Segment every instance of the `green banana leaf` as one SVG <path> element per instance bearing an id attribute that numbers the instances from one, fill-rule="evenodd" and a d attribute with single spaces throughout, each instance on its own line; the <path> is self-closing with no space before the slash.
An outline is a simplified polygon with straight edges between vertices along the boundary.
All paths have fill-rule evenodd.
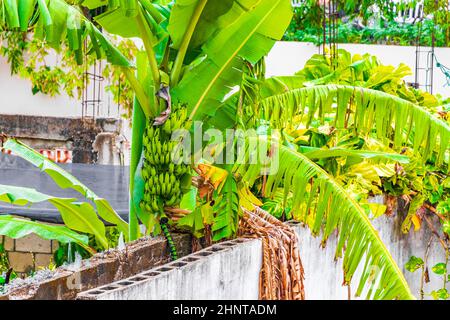
<path id="1" fill-rule="evenodd" d="M 103 6 L 108 5 L 109 1 L 110 0 L 80 0 L 79 3 L 81 5 L 90 9 L 94 9 Z"/>
<path id="2" fill-rule="evenodd" d="M 194 50 L 198 49 L 211 37 L 219 30 L 228 26 L 238 19 L 245 10 L 236 10 L 236 3 L 240 3 L 240 5 L 246 8 L 258 2 L 254 0 L 239 1 L 233 0 L 177 0 L 172 8 L 170 18 L 168 29 L 173 43 L 172 47 L 177 50 L 179 49 L 193 16 L 195 12 L 200 6 L 204 6 L 197 24 L 196 25 L 189 44 L 189 50 Z"/>
<path id="3" fill-rule="evenodd" d="M 151 32 L 152 42 L 154 47 L 169 35 L 160 24 L 165 20 L 164 16 L 158 11 L 150 1 L 143 1 L 146 5 L 141 7 L 136 0 L 129 0 L 127 1 L 111 2 L 103 13 L 94 17 L 95 21 L 103 27 L 108 33 L 117 35 L 128 38 L 137 37 L 142 39 L 143 35 L 141 33 L 136 19 L 140 10 L 143 15 Z"/>
<path id="4" fill-rule="evenodd" d="M 211 230 L 213 234 L 213 241 L 217 241 L 231 238 L 236 236 L 238 227 L 239 217 L 239 197 L 237 188 L 237 184 L 234 177 L 230 172 L 227 177 L 220 196 L 216 201 L 216 203 L 213 209 L 216 214 L 214 218 Z M 231 170 L 230 166 L 225 166 L 226 170 Z"/>
<path id="5" fill-rule="evenodd" d="M 259 109 L 263 118 L 271 122 L 272 128 L 283 128 L 298 120 L 297 116 L 301 116 L 304 123 L 308 128 L 315 118 L 324 125 L 326 116 L 331 116 L 335 119 L 332 124 L 335 128 L 341 129 L 353 126 L 360 136 L 366 136 L 370 134 L 386 144 L 392 142 L 395 148 L 401 148 L 406 145 L 410 145 L 416 153 L 421 155 L 424 160 L 428 160 L 435 153 L 438 166 L 448 159 L 448 155 L 450 148 L 450 126 L 429 112 L 424 108 L 396 96 L 379 91 L 360 87 L 337 85 L 325 85 L 296 89 L 282 94 L 278 94 L 262 100 Z M 346 116 L 349 112 L 352 116 L 346 122 Z"/>
<path id="6" fill-rule="evenodd" d="M 292 17 L 292 9 L 289 0 L 264 0 L 252 1 L 248 0 L 244 4 L 248 6 L 243 9 L 237 2 L 233 4 L 233 10 L 241 13 L 234 23 L 216 32 L 214 36 L 204 43 L 202 47 L 202 55 L 188 66 L 180 83 L 171 91 L 175 99 L 187 103 L 191 113 L 191 117 L 200 118 L 205 114 L 213 114 L 220 105 L 224 97 L 230 92 L 231 88 L 240 83 L 243 59 L 255 63 L 268 53 L 276 41 L 281 38 Z"/>
<path id="7" fill-rule="evenodd" d="M 220 130 L 224 130 L 235 127 L 236 121 L 236 108 L 239 103 L 240 93 L 239 91 L 230 96 L 223 102 L 219 106 L 215 112 L 213 110 L 204 119 L 205 124 Z M 278 76 L 265 79 L 260 82 L 259 90 L 260 100 L 274 95 L 286 93 L 294 89 L 303 88 L 305 79 L 299 76 Z M 214 114 L 210 114 L 214 112 Z"/>
<path id="8" fill-rule="evenodd" d="M 105 36 L 99 29 L 84 16 L 80 10 L 62 0 L 2 0 L 0 3 L 0 29 L 27 31 L 30 27 L 34 28 L 35 36 L 40 39 L 46 40 L 49 45 L 58 50 L 61 46 L 64 40 L 66 40 L 70 50 L 74 52 L 76 59 L 79 64 L 83 64 L 83 58 L 85 54 L 95 54 L 98 59 L 106 58 L 111 64 L 124 67 L 133 67 L 133 65 Z M 90 39 L 90 47 L 85 51 L 84 40 Z"/>
<path id="9" fill-rule="evenodd" d="M 64 226 L 49 225 L 19 218 L 8 215 L 0 215 L 0 235 L 2 235 L 14 239 L 18 239 L 26 236 L 30 234 L 35 234 L 40 237 L 47 240 L 56 240 L 64 244 L 71 243 L 76 243 L 92 254 L 95 254 L 95 250 L 88 246 L 88 236 L 79 234 Z"/>
<path id="10" fill-rule="evenodd" d="M 409 158 L 406 156 L 394 153 L 380 152 L 376 151 L 360 150 L 355 150 L 339 148 L 323 149 L 318 148 L 301 146 L 299 151 L 306 156 L 311 159 L 320 159 L 338 157 L 355 157 L 361 159 L 383 160 L 399 162 L 404 164 L 409 163 Z"/>
<path id="11" fill-rule="evenodd" d="M 98 196 L 91 190 L 76 178 L 58 166 L 54 163 L 21 142 L 14 139 L 8 139 L 3 146 L 6 150 L 11 150 L 13 154 L 22 158 L 40 169 L 51 177 L 59 187 L 65 189 L 69 188 L 75 190 L 88 199 L 94 202 L 97 208 L 99 214 L 104 220 L 113 224 L 117 225 L 118 229 L 123 233 L 126 240 L 129 240 L 129 230 L 128 225 L 117 213 L 111 206 L 107 200 Z"/>

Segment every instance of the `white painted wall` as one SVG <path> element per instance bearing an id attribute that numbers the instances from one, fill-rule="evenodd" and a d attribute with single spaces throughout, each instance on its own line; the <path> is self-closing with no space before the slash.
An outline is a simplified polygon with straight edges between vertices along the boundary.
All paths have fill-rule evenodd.
<path id="1" fill-rule="evenodd" d="M 331 236 L 325 249 L 321 248 L 321 239 L 312 237 L 309 229 L 297 226 L 295 227 L 299 240 L 299 246 L 300 254 L 305 271 L 305 291 L 307 300 L 348 300 L 348 288 L 341 285 L 343 281 L 342 260 L 334 261 L 336 243 L 336 237 Z M 421 270 L 411 273 L 405 269 L 405 265 L 412 255 L 424 259 L 428 241 L 432 236 L 427 225 L 417 232 L 412 231 L 407 235 L 403 235 L 399 230 L 400 224 L 391 217 L 384 216 L 374 221 L 374 225 L 386 247 L 404 274 L 412 293 L 416 298 L 420 299 Z M 432 273 L 431 269 L 436 263 L 445 262 L 445 252 L 434 238 L 429 252 L 428 263 L 430 282 L 424 285 L 424 292 L 428 294 L 432 291 L 442 288 L 442 277 Z M 352 299 L 365 299 L 365 290 L 360 298 L 354 296 L 358 286 L 358 281 L 363 267 L 361 263 L 356 272 L 351 286 Z M 424 298 L 428 300 L 433 299 L 427 294 Z M 447 289 L 450 290 L 450 284 L 447 284 Z M 377 271 L 376 265 L 373 270 Z"/>
<path id="2" fill-rule="evenodd" d="M 191 300 L 199 299 L 216 300 L 231 299 L 235 300 L 246 299 L 258 300 L 259 274 L 262 264 L 262 242 L 258 239 L 248 239 L 243 243 L 238 243 L 239 239 L 226 242 L 235 246 L 227 247 L 222 243 L 187 256 L 172 263 L 154 268 L 127 279 L 119 281 L 78 294 L 78 299 L 117 300 L 141 300 L 168 299 Z M 305 292 L 307 300 L 348 300 L 348 288 L 343 285 L 342 259 L 335 261 L 336 237 L 332 235 L 324 249 L 321 245 L 321 237 L 313 238 L 310 231 L 298 224 L 290 224 L 298 235 L 300 255 L 305 273 Z M 405 270 L 405 264 L 413 255 L 424 259 L 428 241 L 433 236 L 429 228 L 425 226 L 417 232 L 411 231 L 407 236 L 400 232 L 402 218 L 395 215 L 391 217 L 384 216 L 373 221 L 373 225 L 395 261 L 404 274 L 413 295 L 420 299 L 421 270 L 412 273 Z M 429 249 L 428 263 L 430 282 L 424 285 L 424 292 L 429 294 L 433 290 L 439 290 L 442 286 L 442 277 L 432 273 L 431 269 L 435 264 L 445 261 L 445 253 L 435 238 Z M 351 299 L 365 299 L 366 288 L 361 297 L 355 296 L 364 263 L 360 263 L 351 285 Z M 375 197 L 372 202 L 383 203 L 383 197 Z M 371 272 L 378 273 L 377 266 L 372 266 Z M 425 295 L 425 299 L 432 299 L 429 295 Z M 450 291 L 450 282 L 446 287 Z M 215 251 L 219 247 L 222 251 Z M 201 256 L 206 252 L 208 256 Z"/>
<path id="3" fill-rule="evenodd" d="M 16 114 L 61 117 L 81 117 L 81 101 L 70 98 L 64 94 L 53 98 L 42 94 L 32 95 L 30 81 L 15 76 L 11 77 L 9 66 L 4 58 L 0 56 L 0 114 Z M 313 54 L 318 53 L 318 47 L 310 43 L 288 42 L 278 42 L 268 56 L 267 61 L 267 76 L 282 75 L 291 75 L 302 68 L 306 62 Z M 353 53 L 368 53 L 378 56 L 383 64 L 397 65 L 404 62 L 414 70 L 415 62 L 415 47 L 406 47 L 375 45 L 342 44 L 338 46 Z M 434 86 L 435 92 L 450 97 L 450 87 L 445 87 L 445 77 L 439 70 L 435 68 Z M 450 66 L 450 48 L 436 48 L 436 57 L 446 66 Z M 116 105 L 111 102 L 110 95 L 104 93 L 103 114 L 107 108 L 117 109 Z M 413 81 L 415 76 L 410 76 L 407 81 Z"/>
<path id="4" fill-rule="evenodd" d="M 303 68 L 307 60 L 314 54 L 318 53 L 318 47 L 311 43 L 293 42 L 277 42 L 267 58 L 267 76 L 278 76 L 291 75 Z M 416 53 L 416 48 L 409 46 L 396 46 L 374 45 L 352 44 L 338 44 L 339 48 L 345 49 L 353 54 L 363 54 L 367 53 L 377 56 L 383 64 L 397 66 L 401 63 L 408 65 L 415 73 Z M 438 93 L 445 97 L 450 97 L 450 87 L 446 85 L 446 79 L 443 73 L 438 69 L 434 67 L 434 93 Z M 450 67 L 450 48 L 436 48 L 435 53 L 438 60 L 445 66 Z M 415 76 L 413 75 L 406 78 L 406 82 L 415 82 Z M 421 59 L 426 59 L 426 54 L 421 54 Z M 418 79 L 424 84 L 424 79 Z M 421 50 L 427 50 L 425 47 Z"/>

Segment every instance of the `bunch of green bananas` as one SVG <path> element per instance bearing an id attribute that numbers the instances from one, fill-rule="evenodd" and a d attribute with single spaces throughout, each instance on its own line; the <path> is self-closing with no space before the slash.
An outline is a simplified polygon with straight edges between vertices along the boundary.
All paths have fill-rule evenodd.
<path id="1" fill-rule="evenodd" d="M 148 212 L 156 214 L 162 214 L 165 207 L 176 207 L 181 201 L 183 194 L 189 190 L 191 183 L 191 169 L 189 165 L 184 163 L 179 163 L 172 158 L 174 149 L 178 146 L 179 141 L 171 141 L 172 133 L 176 130 L 189 128 L 190 124 L 188 120 L 186 107 L 182 105 L 173 106 L 172 112 L 164 124 L 160 126 L 155 126 L 151 121 L 147 126 L 143 139 L 144 151 L 145 158 L 143 163 L 142 172 L 142 177 L 145 183 L 144 196 L 141 204 L 141 208 Z"/>

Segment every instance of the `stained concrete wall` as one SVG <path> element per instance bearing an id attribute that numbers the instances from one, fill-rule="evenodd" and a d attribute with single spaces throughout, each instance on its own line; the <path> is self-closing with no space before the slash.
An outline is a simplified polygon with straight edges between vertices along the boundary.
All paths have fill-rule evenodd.
<path id="1" fill-rule="evenodd" d="M 259 292 L 259 274 L 262 264 L 262 242 L 257 239 L 240 239 L 213 246 L 159 268 L 155 268 L 139 274 L 133 277 L 78 294 L 78 299 L 95 300 L 168 300 L 172 299 L 183 300 L 201 300 L 205 299 L 230 300 L 236 299 L 241 300 L 257 300 Z"/>
<path id="2" fill-rule="evenodd" d="M 429 227 L 425 225 L 417 232 L 411 231 L 406 235 L 401 232 L 401 225 L 404 219 L 404 213 L 399 212 L 391 217 L 385 216 L 373 220 L 373 224 L 383 242 L 404 274 L 413 294 L 419 299 L 420 297 L 421 270 L 411 273 L 405 269 L 405 265 L 412 255 L 424 259 L 429 239 L 433 238 L 429 251 L 427 264 L 429 269 L 430 282 L 424 285 L 424 292 L 428 294 L 432 291 L 442 288 L 442 276 L 438 276 L 432 273 L 431 269 L 436 263 L 445 262 L 445 252 L 431 232 Z M 307 299 L 348 299 L 348 288 L 343 286 L 342 259 L 334 260 L 336 244 L 336 236 L 331 236 L 325 249 L 321 248 L 321 239 L 312 237 L 309 230 L 298 225 L 295 227 L 299 240 L 300 254 L 304 265 L 306 278 L 305 285 Z M 353 281 L 351 287 L 352 300 L 359 282 Z M 375 197 L 371 202 L 383 203 L 383 197 Z M 363 265 L 360 265 L 355 275 L 355 279 L 358 279 Z M 439 230 L 439 221 L 432 219 L 437 230 Z M 450 290 L 450 284 L 447 284 L 447 289 Z M 430 299 L 430 296 L 425 296 L 424 299 Z M 372 271 L 378 271 L 375 266 Z"/>

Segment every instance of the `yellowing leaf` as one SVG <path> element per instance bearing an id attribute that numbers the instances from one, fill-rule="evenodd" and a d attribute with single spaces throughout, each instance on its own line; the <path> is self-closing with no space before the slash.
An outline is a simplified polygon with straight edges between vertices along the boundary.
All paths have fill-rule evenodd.
<path id="1" fill-rule="evenodd" d="M 385 213 L 387 208 L 385 205 L 374 203 L 369 203 L 368 205 L 371 211 L 374 218 L 377 218 L 381 216 Z"/>
<path id="2" fill-rule="evenodd" d="M 222 183 L 226 180 L 228 173 L 226 170 L 210 165 L 206 164 L 199 164 L 198 167 L 201 173 L 200 175 L 207 181 L 211 183 L 214 187 L 217 190 Z"/>
<path id="3" fill-rule="evenodd" d="M 414 226 L 414 231 L 419 231 L 421 227 L 421 219 L 416 215 L 414 215 L 411 220 L 412 220 L 412 222 Z"/>
<path id="4" fill-rule="evenodd" d="M 373 168 L 377 173 L 379 177 L 391 177 L 395 175 L 395 164 L 389 164 L 381 165 L 382 164 L 373 166 Z"/>
<path id="5" fill-rule="evenodd" d="M 258 198 L 253 195 L 247 186 L 242 183 L 240 183 L 238 191 L 239 196 L 240 206 L 250 211 L 254 211 L 254 206 L 258 206 L 259 207 L 263 205 L 263 204 Z"/>

